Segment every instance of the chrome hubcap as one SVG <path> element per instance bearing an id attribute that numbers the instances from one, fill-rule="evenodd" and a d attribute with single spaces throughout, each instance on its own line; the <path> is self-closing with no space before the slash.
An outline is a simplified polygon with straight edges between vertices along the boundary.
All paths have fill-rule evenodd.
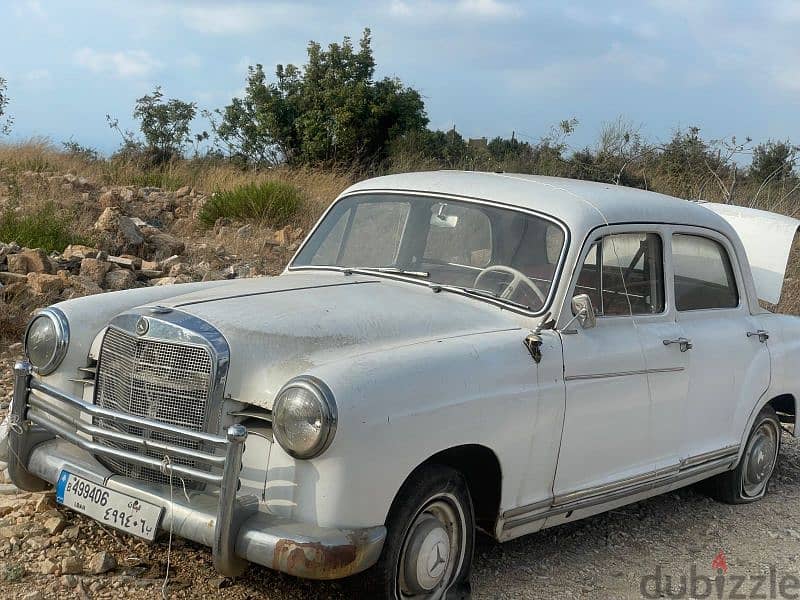
<path id="1" fill-rule="evenodd" d="M 746 462 L 743 471 L 743 491 L 745 496 L 752 498 L 760 496 L 764 491 L 774 469 L 777 460 L 779 433 L 772 422 L 763 422 L 752 435 L 747 447 L 744 458 Z"/>
<path id="2" fill-rule="evenodd" d="M 444 593 L 464 559 L 464 522 L 463 513 L 454 498 L 445 494 L 444 497 L 432 500 L 418 513 L 408 531 L 402 552 L 399 570 L 399 588 L 400 596 L 406 598 L 418 597 L 431 598 L 438 598 Z"/>

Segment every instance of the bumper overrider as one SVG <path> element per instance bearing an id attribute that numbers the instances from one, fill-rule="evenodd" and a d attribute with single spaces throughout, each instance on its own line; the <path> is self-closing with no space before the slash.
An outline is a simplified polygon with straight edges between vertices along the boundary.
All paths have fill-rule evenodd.
<path id="1" fill-rule="evenodd" d="M 15 485 L 27 491 L 44 491 L 57 482 L 62 471 L 66 470 L 97 484 L 163 507 L 162 530 L 172 530 L 174 535 L 211 547 L 214 567 L 222 574 L 232 576 L 242 574 L 249 561 L 299 577 L 315 579 L 337 579 L 357 573 L 373 565 L 379 557 L 386 534 L 384 526 L 352 529 L 326 528 L 273 515 L 252 495 L 237 494 L 247 429 L 240 424 L 229 427 L 224 437 L 196 431 L 99 407 L 54 389 L 33 376 L 29 363 L 22 362 L 15 364 L 15 384 L 10 416 L 8 471 Z M 192 451 L 192 459 L 210 468 L 206 470 L 165 461 L 174 477 L 203 484 L 203 491 L 190 492 L 187 500 L 182 489 L 148 483 L 114 474 L 101 464 L 96 457 L 123 459 L 143 467 L 164 470 L 165 463 L 145 455 L 98 443 L 100 437 L 146 449 L 155 449 L 169 458 L 185 457 L 187 450 L 177 445 L 149 440 L 95 426 L 92 419 L 104 418 L 202 442 L 202 451 Z"/>

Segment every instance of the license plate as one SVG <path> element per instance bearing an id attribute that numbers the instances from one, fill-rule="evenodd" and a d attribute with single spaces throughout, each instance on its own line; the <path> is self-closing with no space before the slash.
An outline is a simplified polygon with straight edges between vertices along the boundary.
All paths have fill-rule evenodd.
<path id="1" fill-rule="evenodd" d="M 60 474 L 56 489 L 56 501 L 65 506 L 115 528 L 150 541 L 154 540 L 163 512 L 164 508 L 97 484 L 64 470 Z"/>

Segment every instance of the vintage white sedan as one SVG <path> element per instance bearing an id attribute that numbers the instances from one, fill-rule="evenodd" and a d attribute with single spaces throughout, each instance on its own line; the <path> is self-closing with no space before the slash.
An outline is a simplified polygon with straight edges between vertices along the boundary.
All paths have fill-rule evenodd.
<path id="1" fill-rule="evenodd" d="M 152 540 L 161 529 L 212 547 L 216 569 L 235 576 L 250 562 L 305 578 L 330 579 L 360 574 L 354 585 L 369 597 L 432 598 L 467 594 L 476 529 L 504 541 L 707 479 L 709 492 L 726 503 L 746 503 L 763 497 L 777 460 L 783 427 L 796 432 L 800 319 L 766 312 L 758 301 L 777 302 L 797 220 L 748 209 L 692 202 L 610 185 L 524 175 L 432 171 L 382 177 L 355 184 L 335 200 L 280 277 L 145 288 L 73 300 L 45 309 L 31 320 L 25 339 L 27 361 L 16 366 L 9 470 L 16 485 L 30 491 L 55 486 L 58 502 L 118 529 Z"/>

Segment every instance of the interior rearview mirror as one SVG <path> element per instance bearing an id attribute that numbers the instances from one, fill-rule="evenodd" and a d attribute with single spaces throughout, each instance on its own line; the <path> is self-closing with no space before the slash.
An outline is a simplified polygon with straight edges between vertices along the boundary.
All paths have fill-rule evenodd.
<path id="1" fill-rule="evenodd" d="M 430 221 L 431 226 L 442 228 L 456 228 L 458 221 L 458 215 L 447 215 L 447 203 L 438 203 L 432 207 L 432 215 Z"/>
<path id="2" fill-rule="evenodd" d="M 572 298 L 571 305 L 572 311 L 581 327 L 585 329 L 596 327 L 596 316 L 591 299 L 587 294 L 578 294 Z"/>

